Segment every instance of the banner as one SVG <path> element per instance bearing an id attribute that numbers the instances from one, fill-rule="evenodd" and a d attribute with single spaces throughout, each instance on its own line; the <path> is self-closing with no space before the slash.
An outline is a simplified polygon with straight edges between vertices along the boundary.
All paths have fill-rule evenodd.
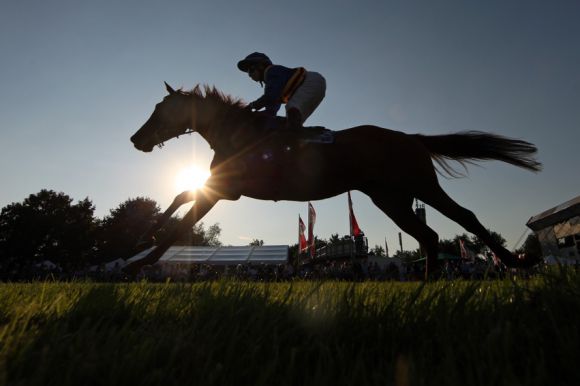
<path id="1" fill-rule="evenodd" d="M 309 201 L 308 204 L 308 245 L 310 248 L 310 254 L 311 258 L 314 258 L 315 254 L 315 241 L 314 237 L 313 232 L 314 225 L 316 221 L 316 213 L 313 207 Z"/>
<path id="2" fill-rule="evenodd" d="M 305 225 L 299 214 L 299 228 L 298 239 L 299 253 L 303 253 L 307 251 L 308 247 L 307 241 L 305 235 L 306 226 Z"/>
<path id="3" fill-rule="evenodd" d="M 350 234 L 352 236 L 358 236 L 362 233 L 360 228 L 359 227 L 353 211 L 351 198 L 350 191 L 348 191 L 348 198 L 349 212 Z"/>

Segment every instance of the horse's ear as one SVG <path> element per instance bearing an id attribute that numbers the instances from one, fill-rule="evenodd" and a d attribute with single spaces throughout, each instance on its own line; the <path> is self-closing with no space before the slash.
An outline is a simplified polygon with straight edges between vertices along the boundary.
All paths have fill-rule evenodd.
<path id="1" fill-rule="evenodd" d="M 164 82 L 164 83 L 166 87 L 166 89 L 169 93 L 170 94 L 174 94 L 176 91 L 168 84 L 166 83 L 168 82 Z"/>

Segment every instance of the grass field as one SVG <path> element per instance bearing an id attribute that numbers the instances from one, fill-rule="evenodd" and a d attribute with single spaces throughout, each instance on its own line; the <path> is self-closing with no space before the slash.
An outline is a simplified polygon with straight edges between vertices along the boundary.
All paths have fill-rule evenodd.
<path id="1" fill-rule="evenodd" d="M 368 385 L 579 385 L 580 379 L 580 274 L 573 272 L 554 272 L 535 279 L 473 282 L 398 283 L 390 282 L 345 283 L 341 282 L 302 282 L 269 284 L 234 282 L 219 282 L 198 284 L 152 283 L 115 284 L 61 283 L 0 284 L 0 385 Z"/>

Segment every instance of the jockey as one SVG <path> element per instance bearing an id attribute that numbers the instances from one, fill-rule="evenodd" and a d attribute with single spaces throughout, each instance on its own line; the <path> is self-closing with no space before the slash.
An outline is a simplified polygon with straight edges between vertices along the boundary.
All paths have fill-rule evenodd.
<path id="1" fill-rule="evenodd" d="M 265 107 L 265 113 L 271 117 L 275 117 L 282 103 L 286 104 L 286 129 L 300 129 L 304 122 L 314 111 L 325 96 L 326 82 L 323 76 L 316 72 L 307 71 L 303 68 L 290 68 L 280 65 L 274 65 L 270 59 L 264 53 L 254 52 L 236 64 L 240 70 L 246 73 L 255 81 L 265 86 L 264 94 L 259 98 L 248 105 L 249 110 L 260 110 Z"/>

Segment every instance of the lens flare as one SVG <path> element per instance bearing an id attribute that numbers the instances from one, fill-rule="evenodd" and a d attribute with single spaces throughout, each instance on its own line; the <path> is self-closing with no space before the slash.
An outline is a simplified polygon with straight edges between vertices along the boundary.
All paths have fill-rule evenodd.
<path id="1" fill-rule="evenodd" d="M 175 188 L 177 192 L 182 192 L 188 190 L 193 190 L 198 189 L 203 187 L 210 174 L 209 170 L 205 170 L 196 165 L 191 165 L 182 169 L 176 174 L 175 181 Z"/>

